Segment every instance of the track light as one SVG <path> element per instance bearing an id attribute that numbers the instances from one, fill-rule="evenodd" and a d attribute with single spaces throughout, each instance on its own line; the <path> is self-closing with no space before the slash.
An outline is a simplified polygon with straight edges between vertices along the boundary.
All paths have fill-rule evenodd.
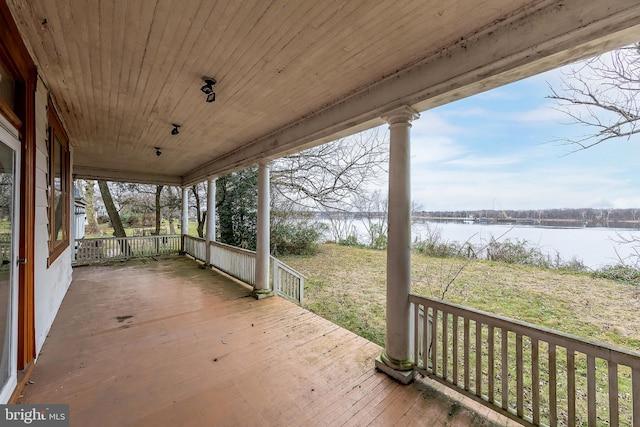
<path id="1" fill-rule="evenodd" d="M 156 156 L 160 156 L 162 154 L 161 149 L 160 147 L 154 147 L 156 151 Z"/>
<path id="2" fill-rule="evenodd" d="M 171 131 L 171 134 L 174 135 L 178 135 L 179 133 L 179 131 L 180 125 L 176 124 L 172 124 L 173 128 L 174 127 Z"/>
<path id="3" fill-rule="evenodd" d="M 213 78 L 205 76 L 204 78 L 203 76 L 203 80 L 206 84 L 199 89 L 203 92 L 203 93 L 207 95 L 206 100 L 206 102 L 210 103 L 215 101 L 216 97 L 216 95 L 213 89 L 217 81 Z"/>
<path id="4" fill-rule="evenodd" d="M 206 76 L 202 78 L 205 83 L 204 87 L 203 85 L 200 90 L 204 93 L 208 95 L 212 93 L 213 93 L 213 86 L 217 83 L 215 79 Z"/>

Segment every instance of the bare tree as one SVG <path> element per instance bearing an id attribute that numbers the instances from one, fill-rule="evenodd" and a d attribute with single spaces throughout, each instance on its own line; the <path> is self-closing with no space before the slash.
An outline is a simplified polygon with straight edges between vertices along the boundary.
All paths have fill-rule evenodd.
<path id="1" fill-rule="evenodd" d="M 355 205 L 364 227 L 367 233 L 369 241 L 369 246 L 376 249 L 385 249 L 387 245 L 387 239 L 388 219 L 387 215 L 388 207 L 387 200 L 379 189 L 369 193 L 360 194 L 355 197 Z"/>
<path id="2" fill-rule="evenodd" d="M 341 210 L 327 210 L 322 213 L 329 219 L 329 225 L 334 241 L 337 243 L 354 239 L 357 243 L 357 230 L 353 224 L 354 216 L 352 212 Z"/>
<path id="3" fill-rule="evenodd" d="M 119 214 L 118 210 L 115 205 L 112 195 L 107 182 L 108 181 L 98 180 L 98 183 L 102 198 L 104 204 L 111 222 L 114 232 L 114 237 L 126 237 L 126 233 Z"/>
<path id="4" fill-rule="evenodd" d="M 164 216 L 168 219 L 169 225 L 169 234 L 176 234 L 175 223 L 175 219 L 177 215 L 181 208 L 181 204 L 182 200 L 178 191 L 174 192 L 175 187 L 167 186 L 164 193 L 165 197 L 163 205 L 163 210 Z"/>
<path id="5" fill-rule="evenodd" d="M 388 157 L 388 142 L 385 132 L 379 128 L 375 128 L 275 160 L 271 167 L 271 178 L 272 188 L 283 197 L 299 205 L 319 207 L 328 210 L 348 210 L 353 204 L 354 196 L 365 190 L 367 186 L 376 182 L 384 175 Z"/>
<path id="6" fill-rule="evenodd" d="M 194 207 L 196 208 L 197 228 L 198 237 L 203 238 L 204 236 L 204 231 L 206 220 L 207 213 L 206 210 L 203 210 L 203 204 L 206 208 L 206 187 L 204 182 L 192 185 L 190 189 L 195 201 Z"/>
<path id="7" fill-rule="evenodd" d="M 557 109 L 563 112 L 571 119 L 571 123 L 583 126 L 588 129 L 588 134 L 566 142 L 577 147 L 576 151 L 592 147 L 608 140 L 622 138 L 627 140 L 633 135 L 640 133 L 640 106 L 639 102 L 640 86 L 640 42 L 577 63 L 564 72 L 559 88 L 549 87 L 552 94 L 547 97 L 557 101 Z"/>
<path id="8" fill-rule="evenodd" d="M 616 250 L 616 254 L 618 259 L 618 264 L 624 266 L 637 270 L 640 270 L 640 236 L 632 234 L 627 235 L 623 235 L 623 233 L 616 233 L 616 238 L 612 239 L 616 243 L 631 247 L 631 252 L 628 256 L 624 257 Z"/>
<path id="9" fill-rule="evenodd" d="M 580 138 L 567 142 L 578 146 L 577 150 L 586 149 L 606 141 L 620 138 L 628 140 L 634 135 L 640 133 L 640 42 L 575 64 L 565 75 L 558 89 L 550 88 L 552 94 L 548 97 L 557 101 L 558 109 L 568 115 L 573 123 L 589 128 L 589 133 Z M 640 237 L 636 236 L 625 237 L 618 234 L 618 243 L 632 246 L 633 254 L 627 258 L 618 257 L 620 264 L 636 269 L 640 268 Z M 608 221 L 612 211 L 607 209 L 606 215 L 602 211 L 602 221 Z"/>
<path id="10" fill-rule="evenodd" d="M 88 234 L 94 235 L 99 233 L 99 230 L 96 216 L 95 211 L 94 203 L 95 199 L 95 181 L 91 180 L 87 180 L 85 183 L 85 192 L 86 196 L 87 204 L 85 208 L 88 225 Z"/>

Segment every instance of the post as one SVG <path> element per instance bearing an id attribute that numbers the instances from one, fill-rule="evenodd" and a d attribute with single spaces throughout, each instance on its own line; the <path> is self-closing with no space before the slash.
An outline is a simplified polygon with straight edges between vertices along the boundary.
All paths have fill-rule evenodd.
<path id="1" fill-rule="evenodd" d="M 260 162 L 258 172 L 258 205 L 257 228 L 256 257 L 256 281 L 252 295 L 259 300 L 273 294 L 270 288 L 269 279 L 270 251 L 270 198 L 269 189 L 270 185 L 269 168 L 268 164 Z"/>
<path id="2" fill-rule="evenodd" d="M 182 236 L 181 241 L 182 249 L 181 253 L 184 254 L 185 252 L 185 236 L 188 235 L 188 187 L 182 187 L 182 206 L 181 229 L 181 234 Z"/>
<path id="3" fill-rule="evenodd" d="M 410 184 L 410 133 L 411 121 L 419 117 L 417 112 L 406 106 L 392 111 L 383 118 L 389 123 L 390 135 L 388 210 L 387 286 L 386 327 L 386 346 L 380 357 L 376 359 L 376 367 L 406 385 L 413 380 L 411 317 L 409 294 L 411 290 L 411 207 Z"/>
<path id="4" fill-rule="evenodd" d="M 205 266 L 212 266 L 211 257 L 211 242 L 215 241 L 215 229 L 216 225 L 215 220 L 216 213 L 215 210 L 216 188 L 216 178 L 209 178 L 207 186 L 207 209 L 206 232 L 206 255 Z"/>

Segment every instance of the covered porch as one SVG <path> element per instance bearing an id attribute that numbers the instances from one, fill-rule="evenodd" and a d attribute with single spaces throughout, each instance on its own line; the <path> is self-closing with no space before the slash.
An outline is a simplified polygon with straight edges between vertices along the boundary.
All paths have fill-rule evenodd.
<path id="1" fill-rule="evenodd" d="M 513 425 L 517 424 L 462 396 L 453 397 L 429 380 L 421 379 L 409 386 L 403 386 L 375 369 L 372 361 L 382 352 L 380 347 L 282 298 L 277 297 L 258 300 L 248 297 L 252 289 L 218 273 L 198 268 L 192 259 L 180 256 L 148 258 L 109 265 L 75 267 L 73 282 L 63 302 L 29 382 L 18 403 L 63 402 L 70 404 L 71 425 L 343 425 Z"/>
<path id="2" fill-rule="evenodd" d="M 631 392 L 632 426 L 640 426 L 640 369 L 637 356 L 594 345 L 575 344 L 573 338 L 508 323 L 482 313 L 463 313 L 459 307 L 442 306 L 410 293 L 410 126 L 420 112 L 637 40 L 640 33 L 640 7 L 636 1 L 603 2 L 523 1 L 454 2 L 384 1 L 372 10 L 365 2 L 262 2 L 154 1 L 147 8 L 138 2 L 103 1 L 98 9 L 73 0 L 67 2 L 0 0 L 0 60 L 13 90 L 0 105 L 5 132 L 0 139 L 20 166 L 12 203 L 20 214 L 11 230 L 14 248 L 10 305 L 3 316 L 9 320 L 6 377 L 0 400 L 8 401 L 14 390 L 18 370 L 35 369 L 19 401 L 69 403 L 73 425 L 400 424 L 455 425 L 486 424 L 500 415 L 483 408 L 474 413 L 435 392 L 421 379 L 405 388 L 374 369 L 374 365 L 409 383 L 417 372 L 457 384 L 459 391 L 511 414 L 510 389 L 515 389 L 515 414 L 526 425 L 541 425 L 538 360 L 542 348 L 555 367 L 556 346 L 565 345 L 569 396 L 576 396 L 573 351 L 585 353 L 588 424 L 596 425 L 597 363 L 608 363 L 608 417 L 612 425 L 618 424 L 618 363 L 633 378 L 624 384 Z M 183 234 L 187 233 L 186 188 L 205 179 L 211 185 L 218 176 L 255 165 L 259 166 L 257 246 L 253 290 L 255 298 L 269 297 L 269 161 L 386 122 L 390 127 L 387 340 L 384 350 L 280 298 L 248 299 L 251 289 L 198 268 L 186 257 L 147 259 L 117 266 L 72 268 L 73 250 L 70 191 L 72 178 L 106 180 L 180 186 L 183 190 Z M 472 358 L 474 348 L 480 350 L 486 328 L 489 355 L 501 343 L 501 403 L 497 405 L 494 356 Z M 213 234 L 204 239 L 199 257 L 210 265 Z M 464 370 L 457 371 L 458 328 L 463 336 Z M 531 388 L 523 373 L 529 362 L 522 352 L 531 348 Z M 575 422 L 575 397 L 567 397 L 569 425 Z M 524 399 L 531 389 L 533 407 L 529 423 Z M 513 342 L 515 373 L 506 371 Z M 156 239 L 152 248 L 157 252 L 166 242 Z M 556 369 L 550 368 L 549 384 L 555 384 Z M 484 359 L 487 363 L 487 389 L 483 385 Z M 126 255 L 134 243 L 120 245 Z M 551 426 L 559 424 L 555 415 L 549 416 Z M 214 230 L 213 214 L 206 230 Z"/>

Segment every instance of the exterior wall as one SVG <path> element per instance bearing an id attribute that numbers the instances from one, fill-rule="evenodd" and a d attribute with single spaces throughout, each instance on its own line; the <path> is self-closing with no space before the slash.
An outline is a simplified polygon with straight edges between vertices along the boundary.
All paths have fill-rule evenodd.
<path id="1" fill-rule="evenodd" d="M 47 266 L 49 251 L 48 247 L 47 184 L 48 157 L 47 150 L 47 111 L 48 91 L 39 79 L 36 95 L 36 188 L 35 239 L 35 280 L 34 289 L 35 299 L 34 303 L 35 325 L 36 357 L 40 351 L 71 281 L 72 275 L 71 258 L 72 254 L 71 245 L 49 266 Z M 69 198 L 73 201 L 73 197 Z"/>

